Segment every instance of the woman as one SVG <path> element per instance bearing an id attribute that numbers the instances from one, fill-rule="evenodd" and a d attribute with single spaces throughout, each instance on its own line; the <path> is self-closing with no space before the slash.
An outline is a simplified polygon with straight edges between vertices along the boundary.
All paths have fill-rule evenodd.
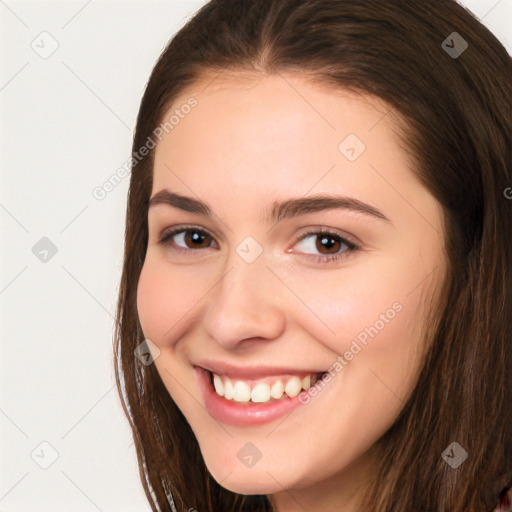
<path id="1" fill-rule="evenodd" d="M 118 391 L 134 434 L 142 482 L 153 510 L 320 512 L 400 511 L 487 512 L 510 509 L 506 493 L 512 484 L 512 249 L 511 58 L 501 44 L 481 23 L 454 1 L 338 0 L 211 0 L 174 36 L 154 67 L 142 99 L 135 133 L 127 215 L 124 263 L 119 296 L 114 350 Z"/>

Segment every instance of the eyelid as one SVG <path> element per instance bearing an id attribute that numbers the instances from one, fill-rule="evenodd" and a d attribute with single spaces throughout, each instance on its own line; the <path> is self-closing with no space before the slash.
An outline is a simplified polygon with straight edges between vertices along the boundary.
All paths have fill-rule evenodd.
<path id="1" fill-rule="evenodd" d="M 353 246 L 357 248 L 360 248 L 362 244 L 358 238 L 339 229 L 330 227 L 325 225 L 315 225 L 305 228 L 294 240 L 292 246 L 296 245 L 300 241 L 307 236 L 322 233 L 335 235 Z"/>
<path id="2" fill-rule="evenodd" d="M 351 253 L 362 250 L 362 245 L 356 237 L 336 228 L 332 228 L 324 225 L 316 225 L 305 228 L 295 237 L 291 245 L 291 248 L 286 250 L 287 253 L 298 254 L 303 254 L 308 258 L 319 260 L 333 261 L 339 258 L 348 257 Z M 336 237 L 340 239 L 340 243 L 346 246 L 346 249 L 340 253 L 329 255 L 318 255 L 293 251 L 291 249 L 298 243 L 304 240 L 310 236 L 318 235 L 324 233 Z M 211 238 L 214 244 L 217 244 L 216 235 L 212 235 L 209 230 L 195 225 L 177 225 L 164 229 L 160 234 L 158 240 L 158 245 L 171 245 L 171 239 L 175 236 L 184 232 L 190 231 L 194 231 Z M 189 253 L 198 251 L 201 249 L 194 249 L 186 248 L 176 245 L 172 250 L 181 253 Z"/>
<path id="3" fill-rule="evenodd" d="M 171 239 L 179 234 L 189 231 L 195 231 L 203 235 L 210 237 L 216 245 L 217 236 L 213 234 L 207 229 L 193 225 L 178 225 L 166 228 L 165 228 L 159 233 L 157 240 L 158 245 L 166 245 L 171 243 Z M 194 249 L 184 249 L 183 247 L 177 246 L 174 250 L 178 251 L 182 251 L 186 252 L 195 251 Z"/>

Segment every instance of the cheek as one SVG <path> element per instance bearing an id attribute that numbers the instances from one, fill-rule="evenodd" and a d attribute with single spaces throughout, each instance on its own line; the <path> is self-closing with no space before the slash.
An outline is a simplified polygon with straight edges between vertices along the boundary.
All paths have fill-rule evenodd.
<path id="1" fill-rule="evenodd" d="M 309 278 L 304 276 L 294 279 L 295 286 L 294 290 L 310 311 L 302 315 L 302 322 L 314 337 L 336 353 L 349 349 L 352 341 L 357 338 L 363 345 L 366 339 L 381 338 L 381 343 L 385 344 L 383 333 L 395 330 L 394 339 L 399 332 L 403 338 L 406 333 L 403 329 L 408 320 L 416 319 L 422 314 L 417 314 L 420 306 L 420 290 L 411 291 L 417 284 L 413 278 L 418 276 L 418 271 L 413 275 L 404 272 L 397 268 L 396 262 L 389 262 L 388 266 L 381 260 L 377 266 L 366 265 L 364 269 L 353 267 L 345 272 L 340 272 L 339 276 L 334 275 Z M 411 334 L 414 326 L 407 326 L 407 334 Z"/>
<path id="2" fill-rule="evenodd" d="M 421 270 L 417 265 L 408 265 L 407 258 L 400 264 L 393 258 L 380 258 L 374 265 L 366 264 L 364 269 L 354 266 L 337 280 L 331 276 L 308 281 L 304 276 L 294 281 L 301 284 L 295 290 L 312 311 L 302 317 L 302 325 L 312 336 L 333 353 L 331 369 L 338 375 L 343 374 L 353 382 L 373 390 L 377 396 L 389 394 L 387 385 L 401 397 L 407 395 L 414 381 L 421 362 L 419 357 L 423 344 L 425 310 L 424 305 L 429 303 L 432 281 L 423 277 L 431 272 L 426 265 Z M 359 396 L 361 390 L 353 389 L 354 396 Z M 438 276 L 434 272 L 431 276 L 434 280 Z M 386 384 L 379 383 L 379 379 L 383 380 Z"/>
<path id="3" fill-rule="evenodd" d="M 140 322 L 145 337 L 162 347 L 173 345 L 178 338 L 186 323 L 186 316 L 192 307 L 200 298 L 200 291 L 195 291 L 190 285 L 190 280 L 186 278 L 186 273 L 179 270 L 171 271 L 168 265 L 156 258 L 148 257 L 142 269 L 137 288 L 137 308 Z"/>

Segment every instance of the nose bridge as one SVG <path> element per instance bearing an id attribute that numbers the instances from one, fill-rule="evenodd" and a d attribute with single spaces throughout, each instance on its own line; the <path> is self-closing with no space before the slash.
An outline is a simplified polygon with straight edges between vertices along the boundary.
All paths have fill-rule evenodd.
<path id="1" fill-rule="evenodd" d="M 269 261 L 262 247 L 253 240 L 244 240 L 235 248 L 231 251 L 227 259 L 223 275 L 212 291 L 204 321 L 205 326 L 210 336 L 222 344 L 232 347 L 241 341 L 248 338 L 273 338 L 278 337 L 285 324 L 285 313 L 280 307 L 276 287 L 280 283 L 267 266 Z"/>

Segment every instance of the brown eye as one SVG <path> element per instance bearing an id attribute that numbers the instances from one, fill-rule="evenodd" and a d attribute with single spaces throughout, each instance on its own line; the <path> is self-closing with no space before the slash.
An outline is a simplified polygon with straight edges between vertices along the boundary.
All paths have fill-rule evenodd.
<path id="1" fill-rule="evenodd" d="M 303 234 L 295 243 L 295 245 L 303 245 L 302 250 L 298 252 L 308 254 L 307 249 L 318 252 L 308 256 L 318 263 L 332 263 L 339 259 L 357 251 L 359 246 L 335 233 L 325 230 L 319 229 Z M 182 226 L 163 233 L 158 242 L 161 245 L 170 247 L 169 249 L 179 253 L 190 253 L 196 250 L 209 248 L 215 246 L 215 239 L 205 231 L 194 227 L 184 227 Z M 308 242 L 308 239 L 315 240 L 314 243 Z"/>
<path id="2" fill-rule="evenodd" d="M 165 245 L 169 244 L 174 238 L 174 244 L 185 250 L 190 249 L 203 249 L 211 246 L 211 242 L 214 239 L 204 231 L 192 228 L 179 228 L 163 234 L 163 235 L 159 241 L 159 244 Z"/>
<path id="3" fill-rule="evenodd" d="M 205 241 L 212 239 L 207 234 L 196 230 L 187 230 L 183 232 L 186 234 L 183 238 L 184 242 L 191 244 L 187 247 L 192 248 L 204 248 L 209 246 L 209 244 L 205 245 Z"/>
<path id="4" fill-rule="evenodd" d="M 348 249 L 355 248 L 354 244 L 347 241 L 337 234 L 324 232 L 320 231 L 321 232 L 309 232 L 302 236 L 297 244 L 302 245 L 302 250 L 310 249 L 315 250 L 324 255 L 331 255 L 340 252 L 344 252 Z M 310 242 L 314 239 L 314 243 Z"/>
<path id="5" fill-rule="evenodd" d="M 309 248 L 309 258 L 313 258 L 316 263 L 333 263 L 341 258 L 346 257 L 358 250 L 359 246 L 349 241 L 337 234 L 329 231 L 325 229 L 312 230 L 304 234 L 296 241 L 295 245 L 299 247 L 301 253 L 308 254 Z M 312 255 L 310 251 L 313 251 Z"/>
<path id="6" fill-rule="evenodd" d="M 328 251 L 327 254 L 336 253 L 338 252 L 341 244 L 339 237 L 335 237 L 330 235 L 323 234 L 319 234 L 317 237 L 315 246 L 321 253 L 324 249 Z"/>

